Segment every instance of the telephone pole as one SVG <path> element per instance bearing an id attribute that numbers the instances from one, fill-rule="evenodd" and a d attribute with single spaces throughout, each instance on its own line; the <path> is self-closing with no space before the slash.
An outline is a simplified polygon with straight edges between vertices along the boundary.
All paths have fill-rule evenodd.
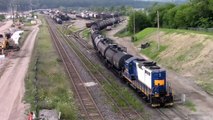
<path id="1" fill-rule="evenodd" d="M 135 39 L 135 21 L 136 23 L 135 18 L 135 9 L 134 12 L 134 41 Z"/>
<path id="2" fill-rule="evenodd" d="M 11 5 L 12 15 L 12 16 L 13 25 L 15 21 L 14 18 L 15 20 L 14 16 L 15 18 L 14 11 L 14 2 L 12 1 Z"/>
<path id="3" fill-rule="evenodd" d="M 157 28 L 158 26 L 157 30 L 157 34 L 158 46 L 158 52 L 160 49 L 160 34 L 159 36 L 160 32 L 159 34 L 160 23 L 158 22 L 160 22 L 159 17 L 159 11 L 157 11 Z"/>

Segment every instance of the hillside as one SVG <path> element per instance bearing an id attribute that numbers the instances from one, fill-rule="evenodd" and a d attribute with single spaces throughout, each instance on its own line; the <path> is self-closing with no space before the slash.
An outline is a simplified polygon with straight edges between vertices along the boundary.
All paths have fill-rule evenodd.
<path id="1" fill-rule="evenodd" d="M 147 8 L 152 6 L 152 5 L 157 2 L 149 1 L 141 1 L 123 0 L 31 0 L 32 2 L 32 7 L 33 9 L 44 8 L 51 8 L 66 7 L 103 7 L 120 6 L 124 5 L 128 6 L 131 6 L 139 8 Z M 18 10 L 29 10 L 30 8 L 30 1 L 28 0 L 14 0 L 13 3 L 18 6 Z M 3 0 L 0 0 L 0 11 L 7 11 L 11 2 L 11 0 L 7 1 Z"/>
<path id="2" fill-rule="evenodd" d="M 160 29 L 160 48 L 158 52 L 157 45 L 157 33 L 155 28 L 148 28 L 136 34 L 138 41 L 134 42 L 134 44 L 138 47 L 140 47 L 140 44 L 143 43 L 149 42 L 151 47 L 141 50 L 141 54 L 142 53 L 161 64 L 163 66 L 176 71 L 184 76 L 192 79 L 196 81 L 196 83 L 203 87 L 207 92 L 213 94 L 213 36 L 209 33 L 190 31 L 186 30 L 164 29 Z"/>

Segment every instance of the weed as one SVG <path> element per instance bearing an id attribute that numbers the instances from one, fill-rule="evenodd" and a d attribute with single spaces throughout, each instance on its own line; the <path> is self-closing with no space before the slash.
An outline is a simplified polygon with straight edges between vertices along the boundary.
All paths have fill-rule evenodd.
<path id="1" fill-rule="evenodd" d="M 192 111 L 196 112 L 195 104 L 191 101 L 187 100 L 184 105 L 190 109 Z"/>

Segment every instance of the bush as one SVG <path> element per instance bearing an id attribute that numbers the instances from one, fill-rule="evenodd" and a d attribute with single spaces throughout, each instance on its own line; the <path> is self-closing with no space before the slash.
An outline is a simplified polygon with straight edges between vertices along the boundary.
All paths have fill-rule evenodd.
<path id="1" fill-rule="evenodd" d="M 4 20 L 5 18 L 5 16 L 4 15 L 0 15 L 0 21 Z"/>

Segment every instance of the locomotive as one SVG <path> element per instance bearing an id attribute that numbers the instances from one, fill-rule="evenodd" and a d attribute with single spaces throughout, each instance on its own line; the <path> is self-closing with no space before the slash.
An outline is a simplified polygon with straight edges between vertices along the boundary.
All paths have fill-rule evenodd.
<path id="1" fill-rule="evenodd" d="M 157 65 L 156 62 L 149 61 L 143 58 L 138 58 L 128 53 L 127 52 L 124 48 L 120 47 L 118 44 L 114 44 L 112 40 L 102 35 L 100 31 L 106 28 L 106 27 L 120 22 L 120 18 L 109 18 L 111 19 L 93 22 L 90 28 L 91 28 L 91 37 L 94 48 L 97 52 L 99 56 L 103 59 L 108 68 L 115 70 L 115 71 L 120 74 L 118 75 L 133 87 L 133 88 L 142 93 L 143 97 L 147 102 L 151 104 L 152 107 L 165 106 L 172 106 L 173 104 L 173 96 L 172 89 L 169 85 L 166 79 L 166 70 Z"/>

